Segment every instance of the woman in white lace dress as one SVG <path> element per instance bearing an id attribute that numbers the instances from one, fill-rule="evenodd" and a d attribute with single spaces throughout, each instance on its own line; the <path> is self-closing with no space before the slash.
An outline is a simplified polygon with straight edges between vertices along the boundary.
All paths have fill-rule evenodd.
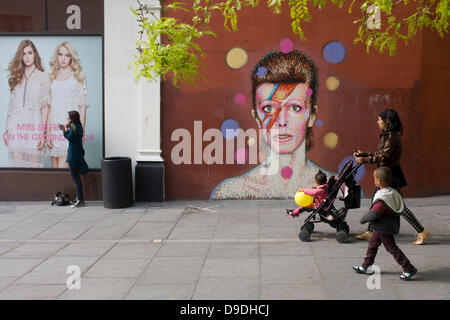
<path id="1" fill-rule="evenodd" d="M 10 96 L 6 124 L 6 129 L 3 135 L 3 142 L 8 147 L 10 167 L 30 167 L 37 168 L 44 167 L 41 158 L 45 141 L 45 125 L 47 121 L 49 97 L 49 79 L 42 66 L 40 57 L 34 44 L 29 40 L 23 40 L 20 43 L 13 59 L 10 63 L 8 68 L 9 72 L 8 80 L 10 89 Z"/>
<path id="2" fill-rule="evenodd" d="M 74 47 L 70 42 L 66 41 L 58 45 L 50 64 L 52 71 L 50 74 L 51 86 L 51 105 L 48 126 L 51 130 L 49 136 L 50 138 L 47 143 L 53 168 L 67 168 L 66 158 L 68 147 L 68 143 L 59 129 L 59 124 L 64 124 L 67 120 L 67 115 L 69 111 L 79 111 L 81 123 L 85 133 L 86 113 L 86 109 L 88 106 L 88 99 L 86 79 L 81 70 L 80 59 Z"/>

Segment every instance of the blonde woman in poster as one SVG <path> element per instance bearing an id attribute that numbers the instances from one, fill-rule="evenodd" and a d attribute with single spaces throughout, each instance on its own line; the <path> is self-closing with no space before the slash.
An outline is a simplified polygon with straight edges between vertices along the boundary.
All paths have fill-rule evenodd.
<path id="1" fill-rule="evenodd" d="M 57 46 L 53 57 L 50 64 L 52 70 L 50 74 L 51 86 L 51 105 L 48 126 L 51 131 L 50 138 L 47 143 L 53 168 L 67 168 L 66 157 L 67 155 L 68 143 L 59 129 L 59 124 L 66 123 L 67 114 L 71 111 L 79 111 L 81 123 L 85 133 L 86 113 L 86 109 L 89 105 L 88 98 L 86 78 L 82 71 L 79 56 L 71 42 L 65 41 Z"/>
<path id="2" fill-rule="evenodd" d="M 3 139 L 4 145 L 8 147 L 9 159 L 9 167 L 23 167 L 40 168 L 44 166 L 41 158 L 45 141 L 45 125 L 48 114 L 49 94 L 49 79 L 41 64 L 41 59 L 37 50 L 32 41 L 28 40 L 22 40 L 17 49 L 13 59 L 9 64 L 8 70 L 9 72 L 8 80 L 10 92 L 6 123 L 6 129 L 3 135 Z"/>

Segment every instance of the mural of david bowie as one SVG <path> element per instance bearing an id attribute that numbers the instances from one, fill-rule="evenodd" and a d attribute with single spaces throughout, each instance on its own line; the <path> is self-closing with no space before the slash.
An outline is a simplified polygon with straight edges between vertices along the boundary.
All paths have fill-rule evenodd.
<path id="1" fill-rule="evenodd" d="M 251 74 L 252 88 L 252 100 L 253 104 L 251 112 L 259 128 L 268 130 L 263 140 L 264 148 L 271 148 L 271 153 L 277 153 L 278 169 L 274 174 L 264 174 L 265 163 L 259 164 L 245 173 L 235 177 L 226 178 L 215 187 L 210 195 L 210 199 L 283 199 L 292 198 L 297 190 L 301 187 L 311 187 L 314 183 L 314 176 L 320 169 L 329 177 L 333 175 L 337 176 L 337 173 L 328 171 L 309 160 L 305 154 L 313 147 L 313 135 L 312 128 L 318 108 L 317 104 L 318 84 L 318 69 L 311 59 L 305 54 L 296 50 L 286 53 L 278 51 L 271 52 L 264 56 L 254 67 Z"/>

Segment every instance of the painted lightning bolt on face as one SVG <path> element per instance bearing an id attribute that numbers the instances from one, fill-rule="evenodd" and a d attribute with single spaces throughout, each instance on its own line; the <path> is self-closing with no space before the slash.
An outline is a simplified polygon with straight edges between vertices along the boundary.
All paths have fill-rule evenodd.
<path id="1" fill-rule="evenodd" d="M 275 84 L 269 83 L 264 83 L 257 88 L 256 93 L 257 116 L 261 120 L 263 128 L 267 129 L 270 139 L 265 136 L 265 139 L 269 146 L 273 147 L 277 153 L 291 153 L 297 149 L 303 141 L 305 137 L 311 113 L 311 105 L 310 98 L 313 91 L 304 83 Z M 270 130 L 275 127 L 277 130 Z"/>

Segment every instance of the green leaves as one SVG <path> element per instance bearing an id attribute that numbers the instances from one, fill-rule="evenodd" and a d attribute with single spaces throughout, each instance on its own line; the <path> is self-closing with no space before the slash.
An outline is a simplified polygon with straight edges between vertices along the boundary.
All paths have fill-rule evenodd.
<path id="1" fill-rule="evenodd" d="M 136 79 L 145 78 L 149 80 L 155 80 L 162 76 L 164 78 L 170 73 L 173 77 L 172 83 L 177 87 L 182 82 L 193 84 L 202 77 L 199 71 L 204 53 L 197 42 L 205 36 L 217 36 L 209 27 L 214 12 L 218 12 L 223 16 L 224 28 L 231 31 L 238 31 L 238 16 L 244 8 L 253 8 L 259 5 L 259 0 L 193 0 L 186 2 L 173 1 L 169 4 L 163 3 L 163 12 L 166 13 L 170 10 L 181 10 L 186 14 L 191 15 L 191 23 L 181 23 L 176 19 L 168 16 L 158 17 L 145 5 L 138 0 L 138 8 L 129 8 L 136 16 L 139 26 L 140 40 L 136 43 L 138 51 L 130 65 L 134 70 Z M 416 37 L 419 30 L 426 28 L 438 33 L 443 38 L 448 31 L 448 24 L 450 12 L 449 0 L 360 0 L 359 4 L 354 0 L 329 0 L 334 6 L 341 8 L 348 4 L 348 14 L 352 14 L 354 7 L 360 6 L 360 16 L 352 22 L 358 26 L 354 44 L 362 43 L 369 54 L 371 49 L 376 50 L 381 54 L 387 51 L 394 57 L 399 41 L 408 42 Z M 306 38 L 302 23 L 311 21 L 312 17 L 310 12 L 311 6 L 325 10 L 328 0 L 266 0 L 266 5 L 275 14 L 281 13 L 284 5 L 288 7 L 291 20 L 291 30 L 304 42 Z M 376 10 L 379 14 L 380 23 L 372 23 L 369 30 L 368 22 L 377 19 Z M 409 10 L 398 10 L 400 6 L 408 6 Z M 403 13 L 409 12 L 409 16 Z"/>
<path id="2" fill-rule="evenodd" d="M 146 14 L 145 10 L 139 10 L 131 9 L 136 16 L 139 23 L 141 39 L 136 43 L 138 51 L 134 56 L 134 60 L 128 65 L 134 68 L 134 73 L 137 81 L 142 77 L 155 82 L 161 75 L 164 79 L 169 72 L 173 75 L 172 84 L 177 87 L 180 82 L 194 84 L 196 80 L 200 77 L 199 70 L 200 62 L 199 58 L 204 56 L 203 51 L 196 41 L 206 35 L 215 35 L 212 31 L 206 30 L 200 30 L 196 26 L 178 22 L 176 18 L 166 17 L 157 18 L 150 14 L 151 18 Z M 161 37 L 165 40 L 163 44 L 161 41 Z M 177 7 L 173 6 L 172 9 Z"/>
<path id="3" fill-rule="evenodd" d="M 401 0 L 372 0 L 364 2 L 361 6 L 362 19 L 358 20 L 360 26 L 358 30 L 358 38 L 353 42 L 364 42 L 368 53 L 372 47 L 380 53 L 388 51 L 390 56 L 394 56 L 397 48 L 398 41 L 404 41 L 406 46 L 409 41 L 414 39 L 420 29 L 427 28 L 436 32 L 442 37 L 448 32 L 448 23 L 450 11 L 448 6 L 449 0 L 414 0 L 409 6 L 415 9 L 411 15 L 404 17 L 400 17 L 400 13 L 396 12 L 395 7 L 401 3 Z M 382 20 L 386 21 L 384 29 L 375 30 L 371 30 L 367 27 L 366 22 L 370 18 L 367 14 L 367 8 L 372 5 L 378 6 L 383 14 Z M 402 0 L 405 7 L 410 1 L 408 0 Z"/>

